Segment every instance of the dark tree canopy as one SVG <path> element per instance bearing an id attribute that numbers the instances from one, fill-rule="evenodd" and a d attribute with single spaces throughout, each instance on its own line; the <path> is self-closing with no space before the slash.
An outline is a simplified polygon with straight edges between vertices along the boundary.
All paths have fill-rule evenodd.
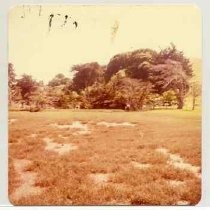
<path id="1" fill-rule="evenodd" d="M 12 63 L 9 63 L 8 66 L 8 88 L 9 92 L 8 90 L 9 98 L 9 102 L 10 106 L 11 104 L 14 99 L 14 98 L 18 91 L 17 92 L 16 85 L 16 76 L 14 68 Z"/>
<path id="2" fill-rule="evenodd" d="M 15 77 L 16 77 L 15 71 L 12 63 L 9 63 L 8 66 L 8 85 L 11 89 L 13 87 L 16 81 Z"/>
<path id="3" fill-rule="evenodd" d="M 68 84 L 71 80 L 63 75 L 64 74 L 59 73 L 61 74 L 57 74 L 51 81 L 49 81 L 48 85 L 52 87 L 57 86 L 64 85 Z"/>
<path id="4" fill-rule="evenodd" d="M 158 53 L 155 51 L 148 49 L 142 49 L 131 52 L 115 55 L 110 61 L 107 67 L 105 74 L 106 81 L 109 81 L 111 77 L 119 71 L 123 69 L 127 77 L 138 79 L 145 82 L 150 82 L 154 85 L 153 92 L 161 94 L 165 92 L 165 91 L 172 90 L 176 93 L 178 102 L 178 108 L 182 109 L 184 98 L 189 89 L 189 78 L 192 77 L 192 66 L 189 60 L 184 56 L 183 52 L 177 50 L 175 45 L 171 44 L 168 48 L 162 50 Z"/>
<path id="5" fill-rule="evenodd" d="M 175 93 L 177 97 L 178 103 L 178 108 L 182 110 L 184 97 L 189 90 L 189 81 L 188 81 L 190 77 L 186 74 L 186 71 L 184 71 L 183 66 L 180 61 L 175 61 L 170 59 L 166 59 L 164 64 L 159 64 L 151 66 L 150 71 L 150 76 L 149 78 L 155 88 L 154 89 L 155 92 L 161 94 L 169 90 L 173 90 Z"/>
<path id="6" fill-rule="evenodd" d="M 156 53 L 156 52 L 150 49 L 142 49 L 131 52 L 129 52 L 116 55 L 112 58 L 107 66 L 107 71 L 106 69 L 105 75 L 106 81 L 110 81 L 108 80 L 116 73 L 120 70 L 124 69 L 126 70 L 126 74 L 130 77 L 139 79 L 146 80 L 148 76 L 147 68 L 147 64 L 149 63 L 153 63 L 153 58 Z"/>
<path id="7" fill-rule="evenodd" d="M 134 51 L 118 54 L 112 57 L 107 66 L 102 66 L 95 62 L 74 65 L 71 70 L 74 74 L 72 80 L 62 74 L 58 74 L 46 85 L 41 82 L 37 82 L 29 75 L 23 75 L 21 79 L 15 79 L 15 72 L 12 64 L 9 62 L 8 71 L 9 101 L 13 101 L 17 102 L 22 100 L 29 104 L 34 104 L 35 100 L 40 102 L 35 104 L 44 104 L 51 105 L 57 108 L 65 108 L 74 107 L 79 103 L 84 108 L 123 108 L 129 104 L 129 107 L 134 110 L 139 110 L 145 106 L 160 106 L 165 103 L 176 105 L 178 109 L 182 109 L 184 105 L 184 100 L 190 89 L 190 80 L 193 75 L 192 66 L 188 58 L 184 56 L 183 52 L 176 49 L 175 45 L 172 44 L 159 52 L 149 49 L 139 49 Z M 196 98 L 199 93 L 191 87 L 192 96 Z"/>
<path id="8" fill-rule="evenodd" d="M 189 76 L 187 76 L 180 62 L 167 59 L 163 64 L 151 65 L 150 68 L 149 79 L 155 86 L 156 92 L 161 93 L 167 91 L 167 90 L 176 88 L 180 83 L 184 82 L 188 83 Z"/>
<path id="9" fill-rule="evenodd" d="M 189 59 L 185 57 L 182 51 L 177 50 L 176 46 L 175 46 L 172 42 L 170 46 L 166 48 L 161 50 L 157 55 L 156 53 L 155 60 L 154 58 L 156 64 L 161 64 L 165 63 L 166 60 L 171 60 L 179 62 L 182 66 L 183 71 L 184 71 L 187 76 L 192 77 L 193 75 L 192 64 L 191 64 Z"/>
<path id="10" fill-rule="evenodd" d="M 145 82 L 141 80 L 127 77 L 119 77 L 118 75 L 113 77 L 112 78 L 110 82 L 112 85 L 115 92 L 115 100 L 118 101 L 125 107 L 126 104 L 129 104 L 133 110 L 141 110 L 145 101 L 146 98 L 150 93 L 152 89 L 152 84 L 149 82 Z"/>
<path id="11" fill-rule="evenodd" d="M 17 80 L 17 86 L 20 87 L 21 91 L 21 95 L 23 100 L 26 100 L 27 103 L 29 103 L 29 99 L 31 94 L 37 89 L 38 85 L 38 84 L 34 79 L 33 81 L 32 76 L 25 74 L 23 74 L 21 79 Z"/>
<path id="12" fill-rule="evenodd" d="M 74 90 L 78 92 L 84 89 L 89 86 L 93 85 L 95 83 L 99 82 L 103 82 L 104 68 L 105 67 L 101 66 L 96 62 L 91 62 L 93 63 L 89 63 L 78 65 L 76 65 L 72 67 L 72 71 L 75 72 L 73 79 L 73 86 Z"/>

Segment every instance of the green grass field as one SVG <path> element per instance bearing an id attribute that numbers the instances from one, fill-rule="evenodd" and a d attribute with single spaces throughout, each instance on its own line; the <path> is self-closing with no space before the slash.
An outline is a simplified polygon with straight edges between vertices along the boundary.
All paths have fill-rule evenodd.
<path id="1" fill-rule="evenodd" d="M 199 202 L 201 195 L 201 180 L 200 176 L 201 156 L 201 116 L 199 112 L 171 110 L 139 112 L 130 112 L 106 110 L 55 110 L 35 113 L 25 112 L 9 112 L 9 194 L 11 202 L 16 205 L 131 205 L 194 205 Z M 116 124 L 125 122 L 128 124 Z"/>

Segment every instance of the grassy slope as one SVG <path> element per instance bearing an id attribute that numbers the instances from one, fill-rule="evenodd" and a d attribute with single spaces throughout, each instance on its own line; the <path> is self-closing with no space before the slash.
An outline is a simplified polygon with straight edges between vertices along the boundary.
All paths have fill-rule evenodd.
<path id="1" fill-rule="evenodd" d="M 199 112 L 169 111 L 128 112 L 93 111 L 48 111 L 39 113 L 17 112 L 10 112 L 9 117 L 19 119 L 9 127 L 9 195 L 20 185 L 19 175 L 15 172 L 13 164 L 13 159 L 25 159 L 32 160 L 32 165 L 26 170 L 39 173 L 36 182 L 36 186 L 40 186 L 45 190 L 43 194 L 39 196 L 31 196 L 17 200 L 10 199 L 15 204 L 33 205 L 42 204 L 48 205 L 87 204 L 151 204 L 149 205 L 173 204 L 180 200 L 186 200 L 195 205 L 200 200 L 200 180 L 191 173 L 187 171 L 176 169 L 166 164 L 168 158 L 154 151 L 156 148 L 163 147 L 167 148 L 173 153 L 178 153 L 186 161 L 194 165 L 200 166 L 201 160 L 201 121 Z M 88 124 L 92 131 L 91 135 L 79 136 L 73 136 L 71 131 L 67 129 L 61 130 L 49 126 L 50 123 L 55 123 L 68 124 L 75 120 L 79 120 Z M 45 137 L 51 137 L 57 142 L 61 142 L 65 143 L 70 142 L 78 146 L 78 150 L 70 151 L 67 155 L 60 156 L 54 152 L 46 151 L 45 144 L 42 139 Z M 136 123 L 136 126 L 131 128 L 126 127 L 122 128 L 117 127 L 113 128 L 100 127 L 95 124 L 100 121 L 115 122 L 122 122 L 127 121 Z M 110 174 L 110 179 L 105 185 L 99 186 L 94 183 L 90 178 L 90 174 L 101 173 Z M 132 166 L 131 161 L 153 164 L 153 167 L 146 169 L 137 169 Z M 185 187 L 181 187 L 175 188 L 168 185 L 166 180 L 176 180 L 185 181 Z M 38 138 L 29 137 L 32 133 L 38 134 Z M 59 137 L 59 134 L 68 137 L 65 140 Z"/>

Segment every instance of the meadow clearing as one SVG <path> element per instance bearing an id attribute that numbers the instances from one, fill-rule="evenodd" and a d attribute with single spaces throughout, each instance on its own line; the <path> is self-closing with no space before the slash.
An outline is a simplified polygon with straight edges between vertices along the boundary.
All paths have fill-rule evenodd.
<path id="1" fill-rule="evenodd" d="M 19 205 L 194 205 L 198 203 L 201 197 L 201 116 L 199 111 L 168 110 L 159 110 L 140 112 L 128 112 L 113 110 L 53 110 L 49 111 L 36 112 L 13 111 L 9 113 L 9 197 L 12 204 Z"/>

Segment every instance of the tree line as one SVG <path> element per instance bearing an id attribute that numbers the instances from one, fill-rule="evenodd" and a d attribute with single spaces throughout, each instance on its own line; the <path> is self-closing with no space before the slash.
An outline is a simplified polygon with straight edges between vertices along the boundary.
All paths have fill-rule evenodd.
<path id="1" fill-rule="evenodd" d="M 158 52 L 150 49 L 139 49 L 134 51 L 118 54 L 112 57 L 107 65 L 101 65 L 96 62 L 75 65 L 70 69 L 73 74 L 73 79 L 67 77 L 60 73 L 58 74 L 46 85 L 41 81 L 34 80 L 31 75 L 24 74 L 20 79 L 16 78 L 15 70 L 13 64 L 9 63 L 8 68 L 9 106 L 19 105 L 21 109 L 34 107 L 33 108 L 38 110 L 44 108 L 73 108 L 77 107 L 91 109 L 124 109 L 128 103 L 131 110 L 141 110 L 145 107 L 153 110 L 156 106 L 176 106 L 178 110 L 183 108 L 185 98 L 189 92 L 192 94 L 194 102 L 193 106 L 195 106 L 195 102 L 200 93 L 200 88 L 198 84 L 189 83 L 193 75 L 192 65 L 189 59 L 184 56 L 183 52 L 178 50 L 174 44 Z"/>

